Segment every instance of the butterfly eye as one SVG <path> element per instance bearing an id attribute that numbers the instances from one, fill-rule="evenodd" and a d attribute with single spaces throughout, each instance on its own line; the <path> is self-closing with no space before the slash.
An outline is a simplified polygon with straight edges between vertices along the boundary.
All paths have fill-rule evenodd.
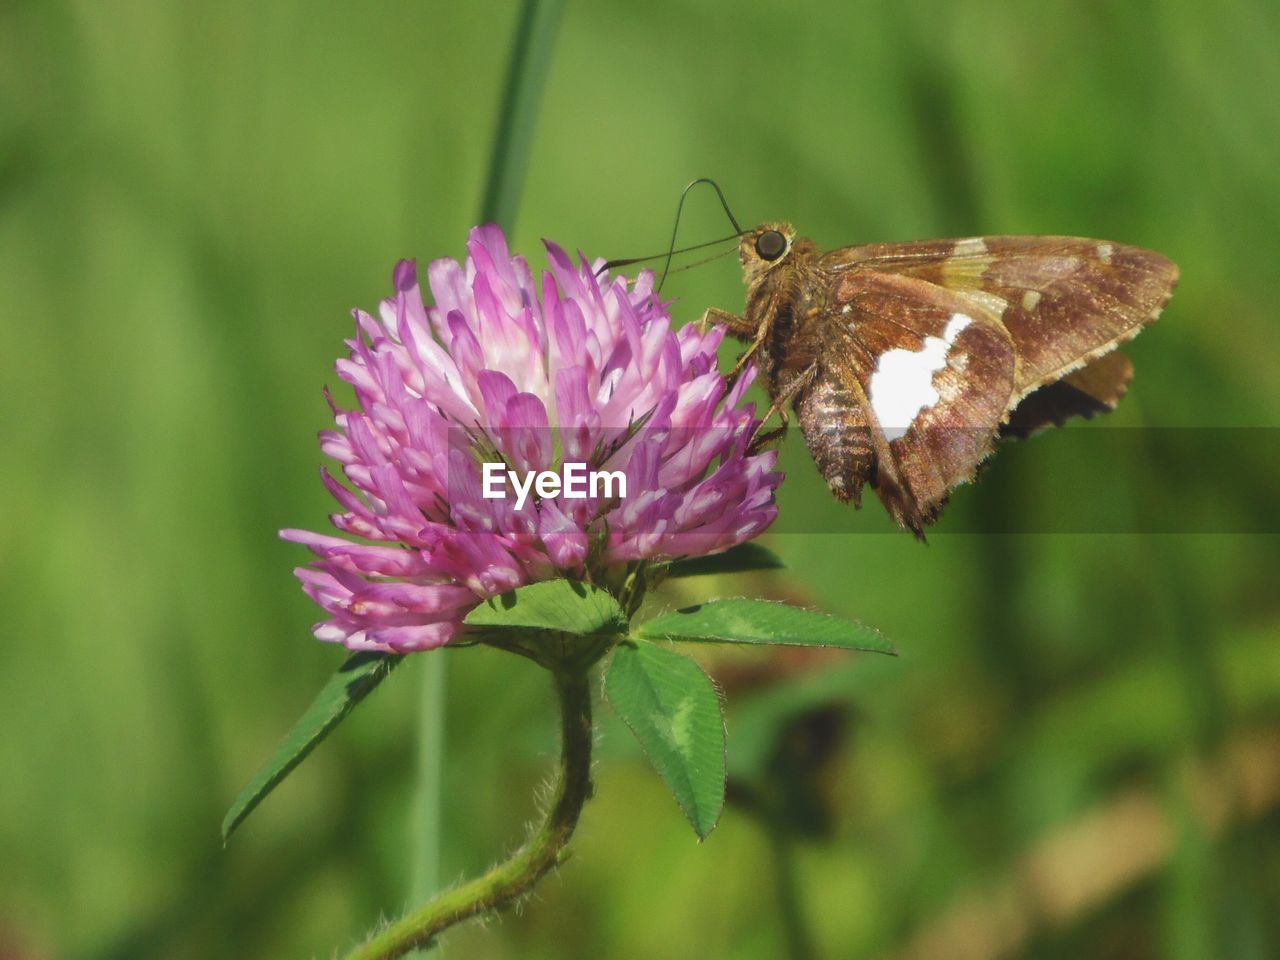
<path id="1" fill-rule="evenodd" d="M 763 233 L 756 239 L 755 248 L 758 255 L 766 261 L 772 261 L 778 259 L 784 252 L 786 248 L 786 240 L 782 233 L 774 230 L 770 230 Z"/>

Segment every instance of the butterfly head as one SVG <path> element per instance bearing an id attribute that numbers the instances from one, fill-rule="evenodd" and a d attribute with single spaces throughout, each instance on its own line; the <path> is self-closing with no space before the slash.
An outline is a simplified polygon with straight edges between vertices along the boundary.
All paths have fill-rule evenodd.
<path id="1" fill-rule="evenodd" d="M 744 278 L 748 286 L 788 260 L 797 241 L 795 228 L 789 223 L 772 222 L 763 224 L 743 234 L 740 241 L 740 257 L 744 271 Z M 808 242 L 801 239 L 800 243 Z"/>

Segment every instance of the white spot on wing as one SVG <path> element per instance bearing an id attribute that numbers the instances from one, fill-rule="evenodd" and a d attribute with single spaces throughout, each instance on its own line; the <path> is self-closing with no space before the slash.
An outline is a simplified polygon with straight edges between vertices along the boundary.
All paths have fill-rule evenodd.
<path id="1" fill-rule="evenodd" d="M 1035 290 L 1028 290 L 1024 292 L 1021 305 L 1024 310 L 1029 312 L 1034 311 L 1041 297 L 1040 291 Z"/>
<path id="2" fill-rule="evenodd" d="M 956 243 L 952 255 L 961 257 L 970 256 L 979 256 L 987 253 L 987 247 L 984 238 L 978 237 L 959 240 Z"/>
<path id="3" fill-rule="evenodd" d="M 1110 264 L 1113 250 L 1112 244 L 1107 243 L 1097 244 L 1096 251 L 1100 260 L 1105 264 Z"/>
<path id="4" fill-rule="evenodd" d="M 948 351 L 960 333 L 972 323 L 972 318 L 962 313 L 953 313 L 941 337 L 927 336 L 922 347 L 918 352 L 896 347 L 881 354 L 870 380 L 870 403 L 887 440 L 891 442 L 903 436 L 921 411 L 932 408 L 941 398 L 932 382 L 934 374 L 945 366 Z"/>

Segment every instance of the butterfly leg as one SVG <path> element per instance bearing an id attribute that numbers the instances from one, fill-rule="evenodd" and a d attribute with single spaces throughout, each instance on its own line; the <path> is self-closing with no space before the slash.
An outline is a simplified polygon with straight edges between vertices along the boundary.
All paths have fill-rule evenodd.
<path id="1" fill-rule="evenodd" d="M 712 307 L 707 309 L 698 323 L 698 330 L 704 334 L 710 325 L 715 324 L 725 327 L 728 334 L 736 339 L 743 341 L 750 341 L 749 347 L 738 359 L 726 380 L 731 383 L 735 381 L 762 343 L 768 332 L 768 324 L 759 324 L 742 317 L 717 308 Z"/>
<path id="2" fill-rule="evenodd" d="M 759 432 L 763 427 L 763 422 L 752 437 L 748 445 L 748 453 L 753 454 L 763 449 L 773 442 L 782 438 L 786 431 L 788 424 L 787 419 L 784 413 L 780 425 L 763 433 Z"/>
<path id="3" fill-rule="evenodd" d="M 697 323 L 699 332 L 705 334 L 710 326 L 714 324 L 724 326 L 729 334 L 736 339 L 746 341 L 758 334 L 758 325 L 741 316 L 730 313 L 721 309 L 712 307 L 707 309 Z"/>
<path id="4" fill-rule="evenodd" d="M 748 348 L 738 359 L 734 367 L 726 379 L 730 383 L 734 382 L 762 344 L 769 331 L 769 324 L 761 324 Z"/>
<path id="5" fill-rule="evenodd" d="M 789 422 L 789 418 L 786 407 L 797 394 L 811 384 L 817 372 L 817 365 L 813 364 L 792 379 L 781 389 L 755 431 L 748 445 L 748 449 L 753 452 L 778 439 L 784 435 Z M 780 422 L 778 426 L 764 433 L 760 433 L 774 414 L 778 415 Z"/>

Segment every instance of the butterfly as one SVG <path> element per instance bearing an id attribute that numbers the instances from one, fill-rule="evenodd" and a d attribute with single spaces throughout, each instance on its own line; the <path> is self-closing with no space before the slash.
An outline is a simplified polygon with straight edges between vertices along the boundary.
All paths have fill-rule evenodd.
<path id="1" fill-rule="evenodd" d="M 783 426 L 756 438 L 765 444 L 785 430 L 791 405 L 815 463 L 836 498 L 859 505 L 863 486 L 869 483 L 896 522 L 922 539 L 925 526 L 936 520 L 954 487 L 969 481 L 1001 437 L 1024 437 L 1074 416 L 1089 416 L 1115 408 L 1132 378 L 1132 364 L 1117 348 L 1158 317 L 1178 280 L 1178 267 L 1157 252 L 1112 242 L 1056 236 L 994 236 L 850 246 L 824 253 L 787 223 L 766 223 L 741 235 L 739 250 L 748 294 L 742 316 L 711 307 L 701 321 L 723 325 L 730 335 L 749 344 L 734 373 L 753 360 L 772 405 L 764 421 L 777 414 Z"/>

